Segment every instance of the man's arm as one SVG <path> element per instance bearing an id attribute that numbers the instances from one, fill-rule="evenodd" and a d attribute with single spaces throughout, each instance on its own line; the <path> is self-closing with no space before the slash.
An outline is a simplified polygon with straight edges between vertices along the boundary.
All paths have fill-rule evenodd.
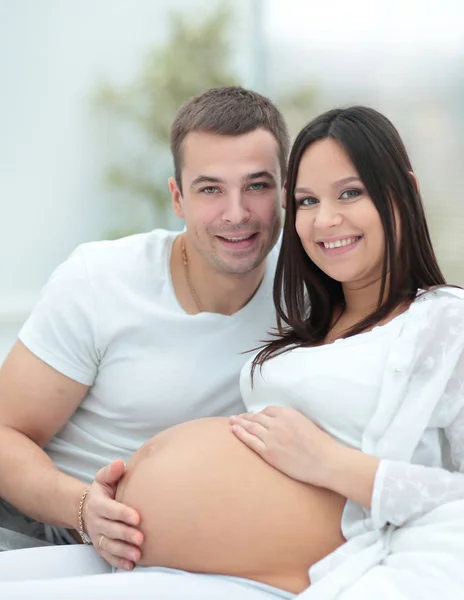
<path id="1" fill-rule="evenodd" d="M 18 340 L 0 370 L 0 495 L 22 512 L 39 521 L 78 530 L 78 510 L 81 497 L 88 485 L 59 471 L 42 448 L 70 418 L 88 391 L 88 387 L 63 375 L 38 358 Z M 135 534 L 142 540 L 140 532 L 119 522 L 127 522 L 137 525 L 139 518 L 136 512 L 103 495 L 103 489 L 109 481 L 97 481 L 92 486 L 94 510 L 92 516 L 85 513 L 87 530 L 92 523 L 104 522 L 106 526 L 114 529 L 115 523 L 111 520 L 118 521 L 118 539 L 113 539 L 112 531 L 93 526 L 94 536 L 105 534 L 107 547 L 101 548 L 102 554 L 110 563 L 125 568 L 133 566 L 121 557 L 131 560 L 135 550 L 137 561 L 140 555 L 139 549 L 123 541 L 133 542 Z"/>
<path id="2" fill-rule="evenodd" d="M 60 472 L 42 449 L 51 438 L 70 418 L 87 392 L 88 387 L 64 376 L 39 359 L 18 340 L 0 370 L 0 484 L 1 496 L 21 511 L 36 520 L 64 527 L 77 529 L 77 509 L 81 495 L 88 486 L 81 482 Z"/>

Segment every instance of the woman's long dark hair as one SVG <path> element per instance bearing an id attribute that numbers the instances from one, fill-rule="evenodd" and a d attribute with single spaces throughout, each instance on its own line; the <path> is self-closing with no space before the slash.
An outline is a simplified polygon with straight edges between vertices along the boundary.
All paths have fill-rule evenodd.
<path id="1" fill-rule="evenodd" d="M 304 153 L 314 142 L 329 138 L 338 142 L 345 151 L 358 173 L 379 214 L 384 231 L 385 247 L 380 293 L 376 310 L 343 334 L 346 338 L 372 328 L 403 303 L 412 301 L 418 290 L 446 283 L 438 264 L 432 245 L 421 198 L 412 174 L 412 168 L 406 149 L 395 127 L 385 116 L 370 108 L 356 106 L 345 109 L 331 110 L 314 119 L 298 134 L 290 154 L 286 190 L 286 215 L 281 249 L 277 265 L 274 287 L 274 300 L 278 317 L 278 330 L 276 338 L 264 346 L 253 361 L 252 372 L 270 358 L 293 347 L 317 345 L 323 342 L 332 327 L 336 311 L 344 310 L 344 296 L 341 283 L 331 278 L 315 265 L 305 252 L 295 228 L 296 210 L 294 191 L 300 162 Z M 394 208 L 398 211 L 400 232 L 396 231 Z"/>

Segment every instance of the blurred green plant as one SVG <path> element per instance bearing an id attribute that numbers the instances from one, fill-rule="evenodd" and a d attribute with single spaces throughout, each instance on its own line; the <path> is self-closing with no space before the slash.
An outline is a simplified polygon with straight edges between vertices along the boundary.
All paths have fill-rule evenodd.
<path id="1" fill-rule="evenodd" d="M 232 51 L 229 44 L 230 29 L 233 22 L 233 14 L 227 5 L 211 11 L 200 19 L 192 19 L 191 15 L 171 13 L 168 20 L 169 36 L 165 43 L 155 46 L 148 55 L 133 83 L 125 86 L 114 86 L 108 83 L 101 84 L 96 91 L 94 99 L 97 111 L 104 112 L 117 127 L 130 126 L 131 131 L 137 138 L 138 149 L 130 159 L 131 149 L 122 162 L 113 164 L 107 169 L 105 180 L 110 189 L 125 192 L 132 202 L 145 202 L 156 215 L 160 226 L 164 225 L 171 206 L 166 181 L 172 173 L 172 163 L 169 148 L 169 128 L 180 105 L 190 97 L 197 95 L 209 88 L 227 85 L 239 85 L 240 81 L 231 65 Z M 312 116 L 311 110 L 318 92 L 312 84 L 284 94 L 276 103 L 286 117 L 291 132 L 295 133 Z M 108 237 L 119 237 L 135 231 L 111 231 Z"/>
<path id="2" fill-rule="evenodd" d="M 313 81 L 307 84 L 301 85 L 296 88 L 278 95 L 276 102 L 277 105 L 284 115 L 289 131 L 291 137 L 294 138 L 298 134 L 302 127 L 310 121 L 318 112 L 319 88 Z"/>

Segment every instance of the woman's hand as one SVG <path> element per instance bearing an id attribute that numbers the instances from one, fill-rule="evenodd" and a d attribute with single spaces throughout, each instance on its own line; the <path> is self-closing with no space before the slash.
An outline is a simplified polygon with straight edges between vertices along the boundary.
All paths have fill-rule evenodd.
<path id="1" fill-rule="evenodd" d="M 271 465 L 294 479 L 331 490 L 369 509 L 371 504 L 376 474 L 380 461 L 377 457 L 366 454 L 361 451 L 341 445 L 302 414 L 292 408 L 280 407 L 269 407 L 256 414 L 244 414 L 230 417 L 231 429 L 239 439 Z"/>
<path id="2" fill-rule="evenodd" d="M 292 408 L 280 407 L 269 407 L 258 413 L 254 414 L 245 414 L 229 417 L 232 430 L 239 439 L 271 465 L 294 479 L 321 487 L 332 489 L 331 477 L 338 454 L 344 449 L 335 440 L 302 414 Z"/>
<path id="3" fill-rule="evenodd" d="M 134 568 L 135 564 L 141 557 L 140 547 L 143 542 L 143 535 L 137 528 L 140 522 L 140 516 L 135 510 L 115 500 L 117 486 L 125 471 L 123 460 L 117 460 L 109 465 L 99 470 L 91 486 L 84 504 L 83 513 L 84 529 L 98 552 L 108 563 L 121 569 L 130 570 Z"/>

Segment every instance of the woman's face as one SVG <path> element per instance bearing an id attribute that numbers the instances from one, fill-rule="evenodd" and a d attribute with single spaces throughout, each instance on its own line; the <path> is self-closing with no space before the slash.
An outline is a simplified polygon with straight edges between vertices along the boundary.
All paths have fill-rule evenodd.
<path id="1" fill-rule="evenodd" d="M 307 255 L 319 268 L 336 281 L 356 289 L 366 286 L 381 278 L 385 246 L 385 240 L 381 219 L 356 170 L 342 147 L 332 139 L 328 138 L 312 144 L 303 154 L 299 167 L 294 195 L 296 206 L 296 230 Z"/>

